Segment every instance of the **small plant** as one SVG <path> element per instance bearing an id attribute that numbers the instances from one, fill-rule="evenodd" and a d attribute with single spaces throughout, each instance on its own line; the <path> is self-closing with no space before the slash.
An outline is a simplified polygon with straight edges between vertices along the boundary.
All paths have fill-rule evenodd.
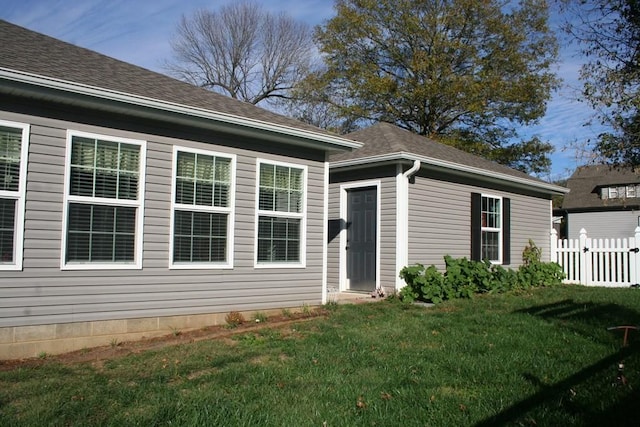
<path id="1" fill-rule="evenodd" d="M 231 311 L 233 312 L 228 313 L 225 318 L 226 323 L 229 328 L 234 328 L 242 324 L 246 321 L 242 313 L 235 311 Z"/>
<path id="2" fill-rule="evenodd" d="M 528 239 L 528 245 L 524 249 L 522 255 L 522 261 L 525 266 L 541 262 L 542 250 L 536 246 L 532 239 Z"/>
<path id="3" fill-rule="evenodd" d="M 310 317 L 312 313 L 311 314 L 311 309 L 309 305 L 305 303 L 304 303 L 301 310 L 302 314 L 306 317 Z"/>
<path id="4" fill-rule="evenodd" d="M 520 287 L 525 288 L 531 287 L 560 285 L 565 276 L 563 270 L 559 264 L 552 262 L 541 262 L 542 250 L 535 245 L 532 239 L 529 239 L 528 245 L 524 248 L 522 256 L 523 264 L 518 271 L 517 277 Z"/>
<path id="5" fill-rule="evenodd" d="M 281 314 L 282 312 L 282 316 L 286 318 L 290 318 L 292 317 L 292 313 L 290 309 L 284 308 L 283 307 Z"/>
<path id="6" fill-rule="evenodd" d="M 39 352 L 37 357 L 43 360 L 48 358 L 49 356 L 49 354 L 47 352 L 43 351 L 41 352 Z"/>
<path id="7" fill-rule="evenodd" d="M 119 346 L 120 345 L 119 341 L 115 338 L 113 338 L 112 340 L 111 338 L 110 344 L 111 348 L 115 348 Z"/>
<path id="8" fill-rule="evenodd" d="M 178 329 L 172 326 L 170 326 L 171 334 L 175 337 L 181 335 L 181 331 Z"/>
<path id="9" fill-rule="evenodd" d="M 262 312 L 256 312 L 253 317 L 256 324 L 257 323 L 263 323 L 267 322 L 268 318 L 266 314 Z"/>
<path id="10" fill-rule="evenodd" d="M 329 299 L 325 305 L 326 308 L 331 311 L 335 311 L 338 307 L 338 301 L 335 299 Z"/>

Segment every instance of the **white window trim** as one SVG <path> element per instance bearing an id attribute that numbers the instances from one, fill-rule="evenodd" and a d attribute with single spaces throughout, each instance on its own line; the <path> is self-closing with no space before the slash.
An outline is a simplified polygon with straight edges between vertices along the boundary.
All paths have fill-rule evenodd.
<path id="1" fill-rule="evenodd" d="M 620 197 L 620 196 L 618 193 L 618 188 L 616 187 L 608 187 L 608 193 L 609 199 L 616 199 Z M 615 192 L 615 196 L 614 194 Z"/>
<path id="2" fill-rule="evenodd" d="M 0 190 L 0 198 L 16 200 L 16 209 L 14 225 L 14 232 L 13 263 L 0 263 L 0 271 L 19 271 L 23 269 L 25 212 L 28 154 L 30 128 L 29 124 L 0 120 L 0 126 L 21 129 L 22 137 L 21 146 L 18 191 L 8 191 Z"/>
<path id="3" fill-rule="evenodd" d="M 169 269 L 232 269 L 234 257 L 234 244 L 235 204 L 236 168 L 236 155 L 231 154 L 179 146 L 173 146 L 173 152 L 172 169 L 170 226 L 169 255 Z M 177 159 L 178 152 L 186 152 L 229 159 L 231 160 L 231 168 L 229 199 L 229 207 L 220 207 L 193 205 L 175 203 L 176 191 Z M 174 232 L 175 210 L 198 211 L 210 213 L 223 213 L 227 214 L 227 245 L 226 249 L 227 257 L 227 261 L 214 263 L 204 262 L 174 262 Z"/>
<path id="4" fill-rule="evenodd" d="M 481 196 L 481 203 L 480 210 L 482 215 L 482 198 L 489 198 L 496 199 L 500 200 L 500 216 L 499 214 L 500 223 L 499 228 L 491 227 L 483 227 L 481 224 L 481 238 L 482 240 L 482 231 L 498 232 L 498 249 L 499 247 L 498 256 L 499 256 L 498 260 L 490 260 L 491 264 L 498 265 L 502 265 L 503 257 L 503 230 L 504 226 L 503 222 L 504 216 L 504 210 L 503 197 L 495 195 L 482 193 Z M 482 252 L 482 243 L 481 239 L 481 252 Z"/>
<path id="5" fill-rule="evenodd" d="M 381 260 L 381 192 L 381 188 L 382 184 L 381 180 L 368 180 L 366 181 L 358 181 L 340 185 L 340 219 L 346 223 L 347 219 L 347 196 L 348 190 L 371 187 L 375 187 L 377 191 L 376 210 L 377 219 L 376 224 L 376 289 L 380 288 Z M 347 277 L 347 230 L 344 226 L 340 231 L 339 272 L 339 292 L 349 291 L 350 287 L 349 279 Z M 405 246 L 409 243 L 405 242 Z"/>
<path id="6" fill-rule="evenodd" d="M 307 183 L 308 167 L 304 165 L 258 158 L 256 159 L 255 198 L 256 207 L 255 211 L 254 238 L 254 268 L 306 268 L 306 236 L 307 232 L 306 228 L 307 220 Z M 260 210 L 259 205 L 260 173 L 260 166 L 263 164 L 288 167 L 302 170 L 302 185 L 303 189 L 302 206 L 302 212 L 298 213 Z M 260 216 L 276 217 L 297 219 L 301 219 L 300 254 L 300 260 L 297 262 L 258 262 L 258 229 Z"/>
<path id="7" fill-rule="evenodd" d="M 146 141 L 71 130 L 67 130 L 66 145 L 65 168 L 62 222 L 61 254 L 60 265 L 61 270 L 127 270 L 142 269 L 143 246 L 144 208 L 146 169 Z M 140 157 L 138 191 L 138 200 L 122 200 L 81 196 L 69 195 L 70 187 L 69 183 L 71 167 L 72 137 L 82 137 L 135 145 L 140 146 Z M 69 204 L 73 202 L 89 204 L 97 204 L 113 206 L 119 206 L 136 207 L 136 229 L 134 262 L 124 262 L 110 263 L 98 262 L 94 263 L 66 262 L 68 215 Z"/>

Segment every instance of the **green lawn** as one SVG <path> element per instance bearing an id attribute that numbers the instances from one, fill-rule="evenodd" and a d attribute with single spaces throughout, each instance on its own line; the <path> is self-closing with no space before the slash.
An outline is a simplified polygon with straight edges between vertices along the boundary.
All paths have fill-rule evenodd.
<path id="1" fill-rule="evenodd" d="M 432 309 L 389 302 L 332 307 L 330 316 L 279 328 L 268 328 L 231 337 L 148 351 L 99 363 L 62 364 L 52 359 L 36 367 L 23 367 L 0 372 L 0 426 L 86 425 L 301 426 L 473 426 L 505 425 L 528 426 L 640 425 L 640 334 L 632 334 L 632 346 L 621 352 L 621 335 L 608 332 L 605 327 L 622 324 L 640 325 L 640 290 L 587 288 L 562 286 L 444 303 Z M 619 358 L 625 357 L 628 386 L 613 386 Z"/>

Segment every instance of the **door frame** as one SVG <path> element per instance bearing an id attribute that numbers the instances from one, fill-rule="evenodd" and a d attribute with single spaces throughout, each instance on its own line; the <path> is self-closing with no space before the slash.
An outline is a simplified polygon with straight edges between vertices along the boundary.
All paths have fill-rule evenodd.
<path id="1" fill-rule="evenodd" d="M 358 181 L 340 185 L 340 217 L 345 225 L 340 232 L 339 271 L 339 292 L 348 291 L 350 287 L 347 276 L 347 255 L 346 251 L 347 239 L 347 230 L 346 226 L 347 218 L 347 194 L 349 190 L 371 187 L 376 188 L 376 275 L 376 289 L 380 289 L 380 254 L 381 194 L 381 180 L 368 180 L 366 181 Z"/>

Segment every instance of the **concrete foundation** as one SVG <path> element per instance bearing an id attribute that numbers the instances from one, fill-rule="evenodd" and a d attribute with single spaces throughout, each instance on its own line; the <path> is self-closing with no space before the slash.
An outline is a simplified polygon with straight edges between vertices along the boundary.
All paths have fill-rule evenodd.
<path id="1" fill-rule="evenodd" d="M 58 354 L 88 348 L 162 336 L 182 331 L 187 331 L 226 323 L 225 318 L 228 313 L 213 313 L 207 314 L 112 320 L 28 326 L 8 327 L 0 328 L 0 360 L 19 359 Z M 282 310 L 262 310 L 258 312 L 269 316 L 280 315 Z M 249 320 L 253 318 L 258 311 L 242 312 L 245 319 Z M 289 310 L 293 312 L 300 311 L 295 309 Z"/>

